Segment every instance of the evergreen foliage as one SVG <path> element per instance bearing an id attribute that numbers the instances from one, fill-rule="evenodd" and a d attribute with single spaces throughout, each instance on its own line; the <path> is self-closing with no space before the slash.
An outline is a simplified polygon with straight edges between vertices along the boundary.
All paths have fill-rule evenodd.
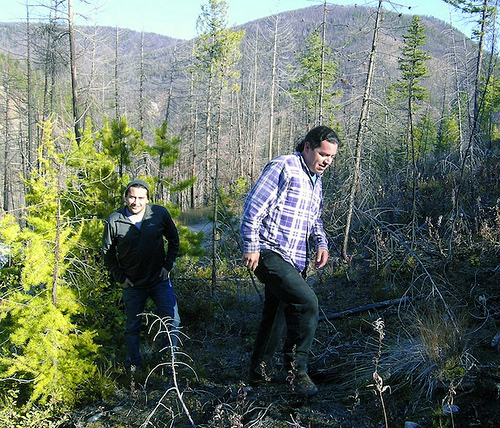
<path id="1" fill-rule="evenodd" d="M 430 74 L 425 62 L 431 58 L 429 54 L 420 48 L 424 45 L 426 39 L 425 28 L 420 17 L 416 14 L 412 20 L 412 24 L 407 33 L 403 35 L 403 45 L 401 49 L 401 55 L 398 59 L 401 76 L 397 84 L 397 86 L 404 95 L 404 99 L 409 100 L 414 106 L 416 101 L 424 101 L 428 95 L 427 89 L 421 85 L 421 80 Z"/>
<path id="2" fill-rule="evenodd" d="M 323 97 L 324 123 L 334 124 L 334 110 L 336 107 L 334 103 L 334 98 L 340 96 L 341 91 L 333 89 L 338 79 L 338 65 L 333 56 L 331 48 L 323 42 L 319 29 L 315 29 L 310 33 L 305 42 L 304 50 L 296 54 L 297 62 L 296 77 L 291 80 L 292 86 L 290 91 L 296 102 L 299 106 L 306 123 L 311 127 L 320 124 L 318 123 L 319 113 L 319 103 L 320 97 Z"/>
<path id="3" fill-rule="evenodd" d="M 1 318 L 8 321 L 2 333 L 3 338 L 0 362 L 0 378 L 7 379 L 30 390 L 25 399 L 28 404 L 38 403 L 43 404 L 70 406 L 75 404 L 79 392 L 88 381 L 96 375 L 96 367 L 94 361 L 98 348 L 93 340 L 95 333 L 91 330 L 81 331 L 71 319 L 84 310 L 67 275 L 71 266 L 70 255 L 81 237 L 81 227 L 73 227 L 67 211 L 63 211 L 61 201 L 64 197 L 63 180 L 62 176 L 64 169 L 59 156 L 55 153 L 51 122 L 46 122 L 43 128 L 43 139 L 39 148 L 38 167 L 26 181 L 27 189 L 27 212 L 24 217 L 25 227 L 16 226 L 12 216 L 5 216 L 2 220 L 1 240 L 16 250 L 16 263 L 20 269 L 20 279 L 18 284 L 9 284 L 9 298 L 2 307 Z"/>
<path id="4" fill-rule="evenodd" d="M 53 137 L 54 121 L 48 120 L 42 127 L 42 138 L 38 151 L 38 167 L 24 180 L 28 190 L 26 210 L 21 222 L 12 215 L 4 215 L 0 220 L 0 240 L 10 251 L 12 268 L 1 269 L 1 288 L 3 297 L 0 315 L 4 328 L 1 333 L 0 370 L 0 396 L 7 401 L 14 396 L 17 404 L 28 409 L 35 405 L 64 408 L 69 408 L 107 393 L 107 387 L 99 366 L 112 357 L 121 346 L 117 341 L 116 331 L 122 331 L 124 319 L 119 303 L 119 290 L 111 288 L 99 254 L 104 217 L 117 208 L 128 176 L 118 177 L 119 164 L 128 156 L 128 137 L 132 136 L 132 147 L 139 141 L 136 131 L 127 127 L 126 121 L 114 122 L 114 132 L 108 126 L 96 133 L 89 119 L 78 144 L 71 131 L 66 139 Z M 186 227 L 180 227 L 181 241 L 181 255 L 199 256 L 203 254 L 201 247 L 202 234 L 190 232 Z M 172 166 L 176 159 L 174 146 L 180 141 L 175 137 L 172 148 L 167 144 L 165 153 L 174 153 L 166 165 Z M 180 212 L 173 203 L 168 207 L 175 218 Z M 65 146 L 64 150 L 56 151 L 56 145 Z M 157 132 L 160 136 L 166 129 L 161 128 Z M 104 150 L 95 150 L 102 143 Z M 93 385 L 101 385 L 97 391 Z M 114 149 L 121 146 L 124 151 Z"/>
<path id="5" fill-rule="evenodd" d="M 460 140 L 458 121 L 456 116 L 449 114 L 444 116 L 440 123 L 437 134 L 435 148 L 435 152 L 438 156 L 457 148 Z"/>
<path id="6" fill-rule="evenodd" d="M 124 174 L 124 168 L 131 165 L 132 159 L 134 155 L 139 153 L 143 146 L 144 142 L 141 137 L 140 132 L 128 126 L 127 120 L 124 116 L 117 119 L 113 119 L 111 122 L 106 118 L 100 134 L 100 138 L 106 153 L 112 158 L 116 159 L 118 167 L 118 173 L 120 179 Z"/>
<path id="7" fill-rule="evenodd" d="M 218 79 L 229 79 L 231 77 L 237 77 L 237 71 L 235 75 L 234 67 L 241 57 L 241 53 L 238 48 L 245 33 L 244 31 L 240 31 L 236 32 L 228 27 L 227 18 L 227 12 L 228 6 L 225 0 L 209 0 L 208 4 L 202 6 L 202 11 L 197 20 L 197 29 L 200 35 L 195 47 L 195 57 L 199 64 L 200 69 L 205 71 L 210 77 Z M 222 85 L 227 83 L 221 80 Z"/>
<path id="8" fill-rule="evenodd" d="M 153 159 L 158 159 L 157 174 L 155 178 L 155 201 L 159 201 L 163 200 L 163 189 L 165 188 L 170 192 L 180 192 L 194 185 L 197 177 L 193 177 L 180 181 L 174 185 L 174 177 L 165 176 L 165 170 L 173 166 L 180 156 L 180 150 L 179 146 L 182 141 L 180 137 L 170 137 L 168 133 L 168 124 L 165 120 L 161 126 L 157 128 L 155 132 L 154 145 L 145 147 L 147 152 L 151 155 Z"/>

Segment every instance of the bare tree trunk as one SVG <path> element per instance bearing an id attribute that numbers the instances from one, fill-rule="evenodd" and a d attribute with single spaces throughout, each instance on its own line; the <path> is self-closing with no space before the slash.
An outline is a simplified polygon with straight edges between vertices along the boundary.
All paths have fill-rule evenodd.
<path id="1" fill-rule="evenodd" d="M 473 108 L 472 123 L 470 123 L 470 133 L 468 145 L 464 154 L 461 165 L 459 181 L 453 190 L 454 212 L 449 243 L 448 245 L 449 251 L 449 257 L 451 257 L 453 241 L 458 220 L 460 217 L 460 210 L 462 187 L 466 178 L 465 175 L 466 171 L 467 159 L 472 169 L 474 161 L 474 149 L 480 138 L 479 118 L 481 103 L 481 91 L 480 87 L 482 79 L 482 73 L 483 51 L 485 43 L 487 24 L 488 0 L 484 0 L 482 9 L 480 37 L 477 51 L 476 68 L 475 72 Z"/>
<path id="2" fill-rule="evenodd" d="M 196 177 L 196 172 L 197 158 L 198 154 L 196 141 L 197 139 L 197 106 L 195 102 L 194 89 L 195 84 L 195 80 L 194 73 L 191 71 L 190 92 L 189 96 L 190 102 L 190 111 L 191 129 L 189 132 L 194 134 L 190 137 L 192 147 L 191 152 L 192 155 L 191 172 L 192 177 Z M 193 183 L 190 188 L 189 204 L 191 209 L 195 209 L 195 187 L 196 183 Z"/>
<path id="3" fill-rule="evenodd" d="M 481 15 L 480 23 L 481 27 L 479 41 L 477 51 L 473 100 L 473 110 L 470 122 L 470 133 L 468 147 L 467 147 L 461 167 L 461 176 L 463 176 L 468 158 L 471 168 L 474 161 L 474 149 L 480 138 L 479 120 L 480 106 L 480 95 L 481 91 L 480 87 L 482 78 L 482 73 L 483 51 L 484 50 L 487 24 L 488 0 L 484 0 Z"/>
<path id="4" fill-rule="evenodd" d="M 485 104 L 486 93 L 494 75 L 494 70 L 497 65 L 497 59 L 495 53 L 497 49 L 496 46 L 497 33 L 496 28 L 496 20 L 494 20 L 492 24 L 492 38 L 490 42 L 490 51 L 487 70 L 487 74 L 485 79 L 483 79 L 484 81 L 483 89 L 481 93 L 481 99 L 479 107 L 479 111 Z M 488 115 L 487 131 L 486 135 L 490 136 L 489 137 L 488 144 L 488 150 L 492 150 L 492 136 L 494 133 L 494 128 L 496 121 L 492 115 Z"/>
<path id="5" fill-rule="evenodd" d="M 213 72 L 212 70 L 208 73 L 210 74 L 208 83 L 207 94 L 207 103 L 206 114 L 205 129 L 206 137 L 205 158 L 205 180 L 204 195 L 205 205 L 209 205 L 210 195 L 210 179 L 211 163 L 212 129 L 212 104 L 213 82 Z"/>
<path id="6" fill-rule="evenodd" d="M 318 105 L 319 103 L 318 125 L 323 124 L 324 118 L 324 112 L 323 110 L 325 77 L 325 57 L 326 35 L 326 18 L 328 11 L 327 6 L 327 2 L 328 1 L 324 0 L 323 18 L 322 29 L 322 35 L 321 58 L 321 70 L 320 83 L 319 100 Z"/>
<path id="7" fill-rule="evenodd" d="M 256 110 L 257 104 L 257 93 L 258 71 L 258 54 L 259 50 L 258 46 L 259 36 L 259 27 L 257 26 L 255 45 L 254 56 L 254 73 L 252 95 L 252 110 L 251 117 L 252 115 L 251 132 L 251 136 L 250 138 L 251 142 L 250 165 L 250 179 L 253 184 L 255 178 L 256 172 L 256 165 L 255 165 L 257 146 L 257 114 Z"/>
<path id="8" fill-rule="evenodd" d="M 243 157 L 243 149 L 242 145 L 243 137 L 242 122 L 243 118 L 242 117 L 242 113 L 240 103 L 240 98 L 241 92 L 237 91 L 235 94 L 236 102 L 237 108 L 236 106 L 237 116 L 237 146 L 238 148 L 237 157 L 239 161 L 239 168 L 238 177 L 242 177 L 244 173 Z"/>
<path id="9" fill-rule="evenodd" d="M 366 129 L 366 125 L 369 114 L 370 95 L 373 81 L 375 57 L 379 34 L 380 26 L 383 19 L 383 11 L 382 6 L 383 0 L 379 0 L 370 55 L 367 75 L 362 102 L 361 112 L 357 130 L 356 141 L 354 175 L 350 191 L 349 202 L 349 206 L 347 214 L 346 223 L 342 253 L 343 257 L 346 262 L 350 263 L 350 258 L 347 253 L 349 239 L 349 235 L 357 188 L 359 183 L 362 146 L 364 134 Z"/>
<path id="10" fill-rule="evenodd" d="M 215 290 L 217 285 L 217 262 L 218 240 L 219 235 L 218 226 L 218 221 L 219 183 L 219 161 L 220 153 L 219 153 L 222 123 L 223 90 L 225 77 L 224 72 L 220 77 L 218 88 L 218 114 L 216 127 L 217 131 L 214 143 L 214 152 L 215 157 L 214 162 L 213 193 L 213 216 L 212 239 L 212 276 L 211 280 L 212 286 L 212 290 Z"/>
<path id="11" fill-rule="evenodd" d="M 217 271 L 218 273 L 217 264 L 218 238 L 219 234 L 218 229 L 218 202 L 219 198 L 218 191 L 218 157 L 215 160 L 215 165 L 213 190 L 214 194 L 213 213 L 212 236 L 212 259 L 211 282 L 212 292 L 216 289 L 217 283 Z M 219 143 L 215 141 L 216 150 L 218 150 Z"/>
<path id="12" fill-rule="evenodd" d="M 55 60 L 53 54 L 55 52 L 55 48 L 53 38 L 53 34 L 47 34 L 44 68 L 44 85 L 43 108 L 43 116 L 42 121 L 47 121 L 49 114 L 53 111 L 55 83 L 55 68 L 56 70 Z M 54 20 L 50 16 L 49 21 Z"/>
<path id="13" fill-rule="evenodd" d="M 464 150 L 464 142 L 463 119 L 464 115 L 463 111 L 462 98 L 460 95 L 460 81 L 459 70 L 457 62 L 457 57 L 455 37 L 455 32 L 452 32 L 453 42 L 453 51 L 454 65 L 453 69 L 455 85 L 457 108 L 458 123 L 459 135 L 459 147 L 460 159 L 462 159 Z M 463 43 L 466 43 L 465 37 L 463 37 Z"/>
<path id="14" fill-rule="evenodd" d="M 417 167 L 415 142 L 413 124 L 413 94 L 411 90 L 411 84 L 410 87 L 410 92 L 408 102 L 408 140 L 410 144 L 411 152 L 412 178 L 412 210 L 411 233 L 411 249 L 414 250 L 415 238 L 416 234 L 417 222 L 417 207 L 416 203 L 417 195 L 417 186 L 418 174 Z"/>
<path id="15" fill-rule="evenodd" d="M 174 48 L 173 55 L 173 59 L 169 75 L 168 89 L 167 94 L 167 100 L 165 114 L 165 120 L 168 123 L 170 111 L 170 106 L 172 98 L 173 90 L 174 74 L 176 70 L 177 64 L 176 66 L 177 56 L 177 45 L 175 45 Z"/>
<path id="16" fill-rule="evenodd" d="M 82 112 L 80 121 L 84 124 L 86 123 L 86 118 L 88 117 L 92 118 L 97 116 L 98 111 L 93 108 L 98 104 L 95 102 L 96 84 L 95 86 L 96 72 L 96 42 L 95 31 L 91 40 L 92 42 L 91 44 L 89 57 L 90 59 L 90 70 L 88 73 L 88 77 L 85 88 L 83 92 L 84 96 L 86 97 L 85 101 L 86 107 Z"/>
<path id="17" fill-rule="evenodd" d="M 28 120 L 26 156 L 23 156 L 23 165 L 24 163 L 23 172 L 26 178 L 30 172 L 34 157 L 34 151 L 33 145 L 34 137 L 33 133 L 34 121 L 34 112 L 33 97 L 32 78 L 31 55 L 31 30 L 30 23 L 29 6 L 26 4 L 26 12 L 27 16 L 26 23 L 27 50 L 26 55 L 27 79 L 27 120 Z"/>
<path id="18" fill-rule="evenodd" d="M 145 111 L 144 104 L 144 82 L 145 78 L 144 71 L 144 32 L 141 32 L 141 54 L 140 69 L 139 92 L 139 129 L 141 136 L 144 136 L 144 109 Z"/>
<path id="19" fill-rule="evenodd" d="M 3 165 L 4 163 L 3 172 L 3 209 L 5 212 L 9 212 L 10 203 L 10 199 L 9 184 L 10 180 L 8 155 L 9 157 L 9 135 L 10 131 L 9 116 L 10 102 L 9 86 L 8 82 L 4 81 L 3 86 L 4 86 L 5 96 L 4 136 L 4 154 Z M 7 75 L 4 80 L 8 79 Z"/>
<path id="20" fill-rule="evenodd" d="M 75 137 L 78 144 L 80 143 L 81 137 L 81 133 L 79 124 L 80 120 L 78 112 L 78 93 L 77 82 L 76 59 L 76 52 L 74 36 L 73 9 L 73 0 L 68 0 L 68 20 L 70 51 L 70 64 L 71 76 L 72 98 L 73 116 Z"/>
<path id="21" fill-rule="evenodd" d="M 277 15 L 275 17 L 275 23 L 273 45 L 272 77 L 270 93 L 270 128 L 269 135 L 268 156 L 268 160 L 271 160 L 273 157 L 273 150 L 274 128 L 274 104 L 276 88 L 277 72 L 277 52 L 278 30 L 278 25 L 279 19 Z"/>
<path id="22" fill-rule="evenodd" d="M 472 157 L 473 145 L 479 137 L 479 129 L 478 124 L 480 109 L 480 100 L 482 73 L 483 51 L 485 46 L 486 30 L 487 22 L 488 0 L 484 0 L 482 9 L 480 37 L 477 51 L 478 53 L 477 57 L 474 93 L 473 116 L 471 144 L 472 146 L 469 150 Z"/>
<path id="23" fill-rule="evenodd" d="M 115 98 L 115 116 L 116 120 L 119 120 L 120 114 L 119 91 L 119 35 L 119 31 L 117 26 L 115 32 L 115 67 L 114 72 L 115 70 L 114 76 Z"/>

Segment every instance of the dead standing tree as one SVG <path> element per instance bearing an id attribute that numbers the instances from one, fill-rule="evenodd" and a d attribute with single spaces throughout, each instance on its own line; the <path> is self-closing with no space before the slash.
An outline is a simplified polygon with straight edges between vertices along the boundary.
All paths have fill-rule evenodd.
<path id="1" fill-rule="evenodd" d="M 68 23 L 69 45 L 70 46 L 69 53 L 70 53 L 69 57 L 71 77 L 72 101 L 74 127 L 75 137 L 78 144 L 81 140 L 80 119 L 78 111 L 78 91 L 76 59 L 75 34 L 73 16 L 73 0 L 68 0 Z"/>
<path id="2" fill-rule="evenodd" d="M 476 147 L 480 141 L 481 133 L 480 126 L 480 116 L 483 105 L 486 86 L 484 83 L 489 81 L 490 75 L 486 76 L 483 75 L 483 59 L 486 42 L 486 36 L 488 31 L 492 25 L 492 17 L 495 14 L 496 8 L 490 6 L 489 0 L 444 0 L 448 3 L 465 13 L 478 17 L 477 21 L 480 29 L 472 31 L 478 38 L 476 65 L 474 80 L 474 90 L 472 102 L 472 114 L 470 114 L 469 127 L 469 141 L 461 160 L 459 179 L 453 189 L 453 199 L 454 203 L 453 212 L 453 219 L 448 247 L 450 258 L 452 253 L 453 237 L 460 221 L 461 221 L 462 209 L 463 188 L 467 177 L 467 165 L 472 170 L 474 163 L 474 156 Z M 468 187 L 473 190 L 475 186 L 472 185 Z M 492 46 L 492 53 L 494 50 L 494 46 Z"/>
<path id="3" fill-rule="evenodd" d="M 212 188 L 213 210 L 212 249 L 212 289 L 216 286 L 217 271 L 218 211 L 219 191 L 219 177 L 220 143 L 223 118 L 223 95 L 228 83 L 233 76 L 235 66 L 240 58 L 239 46 L 245 32 L 236 32 L 227 28 L 227 3 L 223 0 L 209 0 L 208 5 L 202 6 L 202 12 L 198 18 L 197 25 L 201 34 L 196 49 L 196 58 L 199 62 L 200 68 L 206 75 L 208 83 L 207 90 L 207 107 L 205 125 L 206 138 L 207 188 Z M 209 171 L 212 171 L 212 177 L 210 177 Z M 208 191 L 207 197 L 211 195 Z"/>
<path id="4" fill-rule="evenodd" d="M 367 122 L 369 114 L 369 110 L 370 96 L 373 82 L 375 58 L 380 27 L 383 19 L 383 11 L 382 6 L 383 0 L 379 0 L 373 36 L 372 46 L 370 53 L 368 69 L 365 85 L 360 116 L 356 137 L 354 174 L 350 190 L 349 205 L 347 214 L 342 253 L 343 259 L 350 264 L 350 258 L 347 253 L 352 216 L 354 209 L 356 190 L 359 184 L 362 149 L 362 145 Z"/>

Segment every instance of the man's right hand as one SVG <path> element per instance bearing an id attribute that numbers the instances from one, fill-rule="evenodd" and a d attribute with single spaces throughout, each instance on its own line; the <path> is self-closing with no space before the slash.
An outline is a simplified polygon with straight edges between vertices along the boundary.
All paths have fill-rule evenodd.
<path id="1" fill-rule="evenodd" d="M 133 287 L 134 285 L 127 277 L 124 282 L 121 285 L 122 289 L 123 288 Z"/>
<path id="2" fill-rule="evenodd" d="M 245 253 L 243 256 L 243 263 L 249 270 L 254 271 L 258 265 L 260 254 L 259 252 L 255 252 L 253 253 Z"/>

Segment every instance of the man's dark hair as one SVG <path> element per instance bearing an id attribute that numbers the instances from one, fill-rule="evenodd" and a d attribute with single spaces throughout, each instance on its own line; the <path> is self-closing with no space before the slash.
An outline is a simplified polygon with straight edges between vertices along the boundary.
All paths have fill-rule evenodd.
<path id="1" fill-rule="evenodd" d="M 147 195 L 149 199 L 149 196 L 150 192 L 148 184 L 145 181 L 137 179 L 130 182 L 129 182 L 126 188 L 124 194 L 126 198 L 128 196 L 129 188 L 134 187 L 143 188 L 147 190 Z"/>
<path id="2" fill-rule="evenodd" d="M 335 132 L 331 128 L 324 126 L 317 126 L 309 131 L 302 141 L 299 142 L 296 147 L 296 151 L 301 152 L 304 150 L 305 143 L 309 141 L 311 149 L 315 150 L 314 149 L 320 146 L 322 141 L 327 141 L 331 143 L 336 143 L 340 148 L 341 142 L 339 138 Z"/>

